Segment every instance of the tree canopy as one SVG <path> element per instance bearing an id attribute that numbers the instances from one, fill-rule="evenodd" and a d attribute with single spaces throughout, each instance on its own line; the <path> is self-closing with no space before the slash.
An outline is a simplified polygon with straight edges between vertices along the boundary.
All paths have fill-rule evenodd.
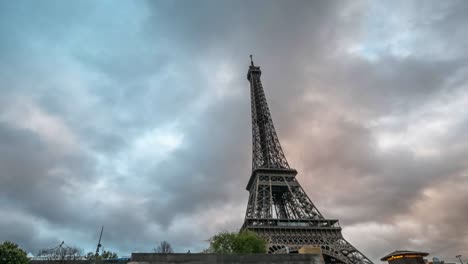
<path id="1" fill-rule="evenodd" d="M 23 250 L 16 244 L 9 241 L 5 241 L 4 243 L 0 244 L 0 264 L 28 264 L 29 262 L 29 258 L 27 257 L 27 253 Z"/>
<path id="2" fill-rule="evenodd" d="M 118 254 L 114 252 L 110 251 L 103 250 L 103 251 L 100 256 L 99 254 L 96 258 L 95 255 L 96 254 L 92 252 L 88 252 L 85 256 L 85 259 L 89 260 L 93 260 L 95 259 L 99 260 L 104 259 L 114 259 L 118 258 Z"/>
<path id="3" fill-rule="evenodd" d="M 242 231 L 239 233 L 227 232 L 223 232 L 218 234 L 214 236 L 209 240 L 210 244 L 209 249 L 205 252 L 222 254 L 243 253 L 266 253 L 266 241 L 255 233 L 251 231 Z"/>
<path id="4" fill-rule="evenodd" d="M 162 241 L 155 249 L 154 247 L 154 252 L 157 253 L 173 253 L 173 250 L 171 244 L 166 241 Z"/>

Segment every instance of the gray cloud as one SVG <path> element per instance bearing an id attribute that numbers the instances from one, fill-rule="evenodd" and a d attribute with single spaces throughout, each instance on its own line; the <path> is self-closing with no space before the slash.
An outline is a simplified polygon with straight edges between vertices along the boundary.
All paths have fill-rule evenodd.
<path id="1" fill-rule="evenodd" d="M 0 86 L 2 91 L 0 113 L 0 213 L 0 240 L 12 239 L 31 252 L 63 241 L 92 251 L 100 224 L 105 224 L 104 247 L 122 253 L 149 251 L 159 240 L 169 240 L 180 252 L 203 249 L 209 236 L 224 229 L 235 230 L 241 226 L 247 198 L 245 189 L 251 166 L 249 90 L 245 77 L 250 53 L 262 68 L 264 84 L 275 124 L 289 162 L 300 171 L 298 179 L 325 216 L 340 219 L 346 237 L 374 260 L 397 248 L 422 249 L 450 260 L 456 253 L 467 254 L 468 234 L 460 231 L 466 222 L 467 148 L 463 140 L 468 128 L 465 107 L 467 101 L 465 44 L 468 39 L 464 11 L 468 6 L 461 2 L 338 2 L 285 2 L 255 1 L 250 3 L 201 1 L 196 3 L 148 1 L 98 5 L 82 2 L 67 6 L 60 2 L 20 3 L 1 3 L 0 19 L 0 53 Z"/>

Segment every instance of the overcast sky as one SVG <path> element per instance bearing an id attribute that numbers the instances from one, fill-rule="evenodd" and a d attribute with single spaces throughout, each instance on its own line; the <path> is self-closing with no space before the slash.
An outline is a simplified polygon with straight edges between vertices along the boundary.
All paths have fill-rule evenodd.
<path id="1" fill-rule="evenodd" d="M 250 53 L 263 72 L 262 80 L 277 131 L 289 164 L 299 171 L 298 180 L 325 217 L 339 219 L 346 239 L 377 263 L 379 258 L 396 249 L 423 250 L 454 263 L 456 254 L 468 255 L 468 52 L 468 1 L 460 1 L 141 1 L 3 1 L 0 6 L 0 241 L 11 240 L 30 252 L 57 246 L 61 241 L 88 251 L 95 250 L 100 226 L 105 225 L 102 245 L 127 256 L 132 252 L 149 252 L 159 241 L 168 240 L 178 252 L 199 251 L 207 247 L 207 238 L 222 230 L 237 231 L 243 223 L 248 194 L 245 189 L 251 170 L 251 131 L 249 85 L 246 79 Z"/>

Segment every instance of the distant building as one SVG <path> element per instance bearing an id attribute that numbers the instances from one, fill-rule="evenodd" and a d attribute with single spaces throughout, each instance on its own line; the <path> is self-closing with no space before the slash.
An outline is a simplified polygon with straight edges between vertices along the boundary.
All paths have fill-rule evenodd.
<path id="1" fill-rule="evenodd" d="M 422 258 L 429 255 L 429 253 L 413 251 L 401 250 L 397 250 L 381 258 L 381 261 L 388 261 L 389 264 L 425 264 L 425 260 Z"/>
<path id="2" fill-rule="evenodd" d="M 427 261 L 427 263 L 425 264 L 457 264 L 455 263 L 445 262 L 444 260 L 440 260 L 438 257 L 434 257 L 433 256 L 432 261 Z"/>

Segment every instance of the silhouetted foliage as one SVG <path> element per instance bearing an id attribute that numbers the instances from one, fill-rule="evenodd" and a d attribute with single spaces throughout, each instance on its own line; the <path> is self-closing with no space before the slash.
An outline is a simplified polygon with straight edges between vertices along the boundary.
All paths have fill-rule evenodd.
<path id="1" fill-rule="evenodd" d="M 68 261 L 73 260 L 77 260 L 81 259 L 82 251 L 82 250 L 76 247 L 72 247 L 66 246 L 63 241 L 60 245 L 54 248 L 48 249 L 42 249 L 38 252 L 37 256 L 42 258 L 45 260 L 52 260 L 57 262 L 58 263 L 65 263 Z"/>
<path id="2" fill-rule="evenodd" d="M 27 257 L 27 253 L 23 250 L 16 244 L 12 242 L 8 241 L 3 242 L 5 243 L 0 244 L 0 264 L 25 264 L 29 263 L 29 258 Z"/>
<path id="3" fill-rule="evenodd" d="M 118 258 L 118 254 L 114 252 L 103 250 L 103 251 L 101 255 L 102 259 L 113 259 Z"/>
<path id="4" fill-rule="evenodd" d="M 107 259 L 114 259 L 118 258 L 118 254 L 114 252 L 110 251 L 103 250 L 102 254 L 95 257 L 95 253 L 91 252 L 89 252 L 84 256 L 86 260 L 91 260 L 98 259 L 96 260 Z"/>
<path id="5" fill-rule="evenodd" d="M 214 236 L 209 240 L 211 246 L 203 252 L 210 253 L 226 254 L 239 253 L 266 253 L 266 241 L 255 233 L 251 231 L 243 231 L 239 233 L 223 232 L 218 234 Z"/>
<path id="6" fill-rule="evenodd" d="M 157 253 L 173 253 L 173 250 L 170 244 L 166 241 L 162 241 L 155 249 L 154 247 L 154 252 Z"/>

